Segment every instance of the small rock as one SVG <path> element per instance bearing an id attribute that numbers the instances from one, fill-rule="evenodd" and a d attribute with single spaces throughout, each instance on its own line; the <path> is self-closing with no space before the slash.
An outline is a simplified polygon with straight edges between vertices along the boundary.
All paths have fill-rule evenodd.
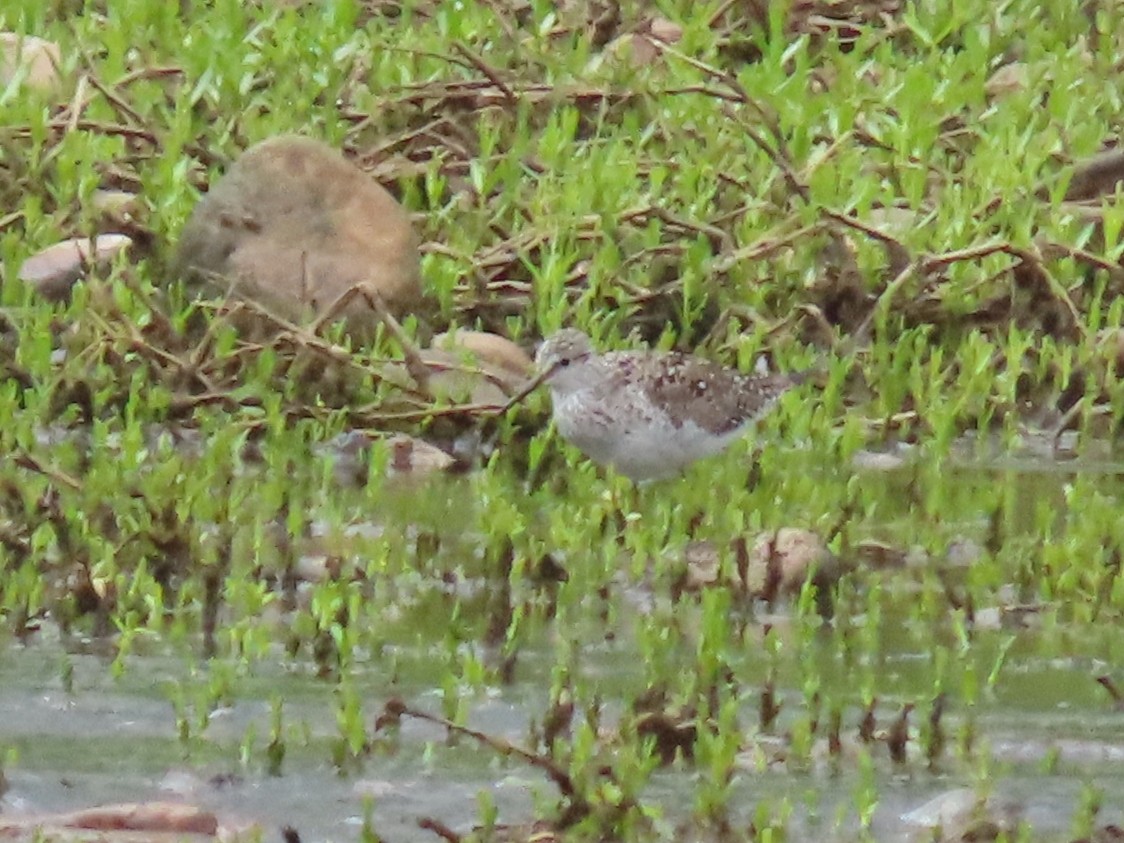
<path id="1" fill-rule="evenodd" d="M 717 548 L 713 542 L 702 540 L 690 542 L 684 550 L 685 571 L 681 587 L 688 591 L 697 591 L 707 587 L 712 586 L 719 582 L 720 568 L 720 561 Z"/>
<path id="2" fill-rule="evenodd" d="M 919 826 L 927 828 L 946 828 L 962 822 L 981 806 L 981 799 L 973 790 L 966 788 L 959 788 L 948 791 L 933 798 L 911 811 L 901 816 L 901 820 L 908 825 Z"/>
<path id="3" fill-rule="evenodd" d="M 684 552 L 685 572 L 679 587 L 689 592 L 716 585 L 733 587 L 756 598 L 772 601 L 780 595 L 797 594 L 810 575 L 815 575 L 832 557 L 818 534 L 798 528 L 783 528 L 758 535 L 751 548 L 741 539 L 730 542 L 731 568 L 723 572 L 719 547 L 708 541 L 695 541 L 688 544 Z"/>
<path id="4" fill-rule="evenodd" d="M 18 273 L 19 279 L 35 288 L 40 295 L 51 301 L 61 301 L 67 299 L 74 283 L 81 278 L 91 264 L 102 266 L 109 263 L 117 254 L 132 244 L 131 238 L 122 234 L 103 234 L 92 238 L 74 238 L 53 245 L 25 260 Z"/>
<path id="5" fill-rule="evenodd" d="M 1029 68 L 1025 63 L 1016 61 L 999 67 L 987 80 L 984 85 L 984 92 L 992 99 L 1000 98 L 1025 90 L 1029 83 Z"/>
<path id="6" fill-rule="evenodd" d="M 667 19 L 656 17 L 646 22 L 635 31 L 619 37 L 610 44 L 607 51 L 610 54 L 619 54 L 627 57 L 635 67 L 643 67 L 652 64 L 662 56 L 661 44 L 675 45 L 682 39 L 683 31 L 681 26 Z"/>
<path id="7" fill-rule="evenodd" d="M 901 816 L 902 823 L 917 829 L 925 829 L 924 833 L 911 836 L 915 840 L 965 841 L 972 840 L 993 840 L 1011 835 L 1018 826 L 1022 808 L 1013 803 L 999 801 L 994 798 L 983 798 L 970 789 L 960 788 L 951 790 L 932 799 L 915 809 Z"/>
<path id="8" fill-rule="evenodd" d="M 46 93 L 53 93 L 61 84 L 60 64 L 60 51 L 57 44 L 34 36 L 25 36 L 10 32 L 0 32 L 0 86 L 6 86 L 18 75 L 23 75 L 23 84 L 32 89 Z"/>
<path id="9" fill-rule="evenodd" d="M 682 39 L 683 33 L 683 26 L 665 18 L 655 17 L 650 20 L 648 24 L 647 29 L 651 36 L 656 39 L 669 44 L 676 44 Z"/>
<path id="10" fill-rule="evenodd" d="M 390 476 L 406 474 L 426 474 L 450 469 L 456 462 L 451 456 L 440 449 L 424 441 L 403 434 L 391 437 L 387 442 L 391 452 L 387 470 Z"/>
<path id="11" fill-rule="evenodd" d="M 956 568 L 967 568 L 978 562 L 985 553 L 985 549 L 972 538 L 956 538 L 950 543 L 946 553 L 946 560 L 949 567 Z"/>
<path id="12" fill-rule="evenodd" d="M 337 556 L 322 554 L 301 554 L 297 559 L 292 570 L 292 574 L 301 581 L 315 583 L 339 580 L 342 572 L 342 560 Z"/>
<path id="13" fill-rule="evenodd" d="M 428 371 L 425 390 L 439 402 L 458 405 L 465 404 L 502 405 L 515 390 L 508 387 L 506 378 L 489 367 L 474 360 L 471 355 L 461 354 L 430 348 L 421 351 L 420 356 Z M 404 366 L 396 366 L 382 373 L 389 379 L 405 384 L 413 381 Z"/>
<path id="14" fill-rule="evenodd" d="M 866 568 L 873 570 L 897 569 L 905 567 L 908 550 L 874 539 L 864 539 L 855 545 L 854 550 L 856 556 Z"/>
<path id="15" fill-rule="evenodd" d="M 470 353 L 483 363 L 522 379 L 529 377 L 533 368 L 533 361 L 522 348 L 503 336 L 487 332 L 464 330 L 456 330 L 436 335 L 431 347 L 448 351 Z"/>
<path id="16" fill-rule="evenodd" d="M 215 814 L 190 805 L 171 802 L 150 802 L 108 805 L 52 816 L 50 824 L 70 828 L 106 831 L 157 831 L 214 835 L 219 828 Z"/>
<path id="17" fill-rule="evenodd" d="M 853 454 L 851 462 L 854 469 L 858 471 L 870 471 L 887 472 L 896 470 L 906 465 L 906 459 L 899 453 L 892 453 L 884 451 L 876 451 L 861 449 Z"/>
<path id="18" fill-rule="evenodd" d="M 363 779 L 355 782 L 352 787 L 352 792 L 357 796 L 365 798 L 383 799 L 387 797 L 392 797 L 400 790 L 401 782 L 387 779 Z"/>
<path id="19" fill-rule="evenodd" d="M 116 225 L 132 223 L 135 215 L 140 207 L 140 201 L 137 195 L 128 191 L 118 190 L 99 189 L 94 192 L 91 201 L 94 208 L 103 219 Z"/>
<path id="20" fill-rule="evenodd" d="M 990 607 L 977 608 L 974 612 L 973 617 L 973 625 L 976 630 L 998 630 L 1002 628 L 1003 624 L 1003 611 L 1001 607 L 994 606 Z"/>
<path id="21" fill-rule="evenodd" d="M 511 341 L 501 336 L 485 332 L 459 331 L 438 335 L 434 339 L 432 347 L 423 351 L 421 356 L 432 372 L 427 388 L 436 398 L 454 403 L 465 403 L 501 405 L 523 385 L 531 375 L 533 364 L 525 352 Z"/>
<path id="22" fill-rule="evenodd" d="M 421 297 L 418 242 L 408 214 L 383 187 L 329 146 L 309 138 L 289 136 L 266 140 L 246 151 L 198 203 L 182 233 L 178 251 L 179 271 L 208 289 L 256 302 L 272 313 L 298 323 L 324 315 L 340 296 L 359 284 L 369 284 L 395 313 L 407 312 Z M 369 337 L 379 320 L 363 297 L 356 297 L 338 314 L 354 337 Z"/>
<path id="23" fill-rule="evenodd" d="M 1074 163 L 1073 171 L 1064 198 L 1067 203 L 1092 200 L 1101 196 L 1112 195 L 1124 181 L 1124 148 L 1115 147 Z M 1096 208 L 1091 213 L 1087 213 L 1086 218 L 1103 223 L 1103 214 L 1098 214 Z M 1074 210 L 1067 206 L 1067 211 Z"/>
<path id="24" fill-rule="evenodd" d="M 781 528 L 776 531 L 762 534 L 758 537 L 749 555 L 748 564 L 744 575 L 746 588 L 752 594 L 771 600 L 777 594 L 797 594 L 808 576 L 829 558 L 829 553 L 821 538 L 811 531 L 797 528 Z"/>

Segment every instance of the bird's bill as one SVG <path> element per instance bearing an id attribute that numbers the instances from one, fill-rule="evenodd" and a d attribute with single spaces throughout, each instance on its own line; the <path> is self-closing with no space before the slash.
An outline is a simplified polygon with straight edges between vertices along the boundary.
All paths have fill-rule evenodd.
<path id="1" fill-rule="evenodd" d="M 536 375 L 526 382 L 503 406 L 498 413 L 501 415 L 524 400 L 550 377 L 558 369 L 560 364 L 557 363 Z"/>

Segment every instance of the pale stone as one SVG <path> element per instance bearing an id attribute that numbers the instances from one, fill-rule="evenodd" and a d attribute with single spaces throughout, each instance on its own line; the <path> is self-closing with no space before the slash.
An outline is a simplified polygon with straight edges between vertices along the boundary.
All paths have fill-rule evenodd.
<path id="1" fill-rule="evenodd" d="M 422 440 L 402 434 L 391 437 L 387 442 L 390 452 L 390 458 L 387 468 L 388 475 L 393 476 L 405 474 L 425 474 L 449 470 L 454 464 L 454 459 L 442 450 Z"/>
<path id="2" fill-rule="evenodd" d="M 463 351 L 474 355 L 481 363 L 506 372 L 517 378 L 526 378 L 530 376 L 533 366 L 532 360 L 522 348 L 507 338 L 493 333 L 467 330 L 456 330 L 437 335 L 432 342 L 432 348 L 455 352 Z"/>
<path id="3" fill-rule="evenodd" d="M 25 260 L 17 274 L 20 280 L 34 287 L 39 294 L 50 301 L 61 301 L 67 298 L 74 283 L 82 277 L 90 264 L 105 265 L 132 243 L 131 237 L 121 234 L 105 234 L 90 238 L 75 238 L 52 245 Z"/>
<path id="4" fill-rule="evenodd" d="M 775 531 L 759 535 L 750 553 L 745 574 L 745 587 L 752 594 L 771 599 L 774 593 L 797 594 L 807 578 L 829 559 L 829 552 L 822 539 L 814 532 L 798 528 L 782 528 Z"/>
<path id="5" fill-rule="evenodd" d="M 434 339 L 431 347 L 422 352 L 421 357 L 431 371 L 427 387 L 431 394 L 442 400 L 453 403 L 468 403 L 480 405 L 501 405 L 522 386 L 526 383 L 532 372 L 533 364 L 527 354 L 517 345 L 504 337 L 486 332 L 460 330 L 438 335 Z"/>
<path id="6" fill-rule="evenodd" d="M 34 36 L 26 36 L 10 32 L 0 32 L 0 85 L 7 85 L 18 75 L 22 76 L 23 84 L 32 89 L 46 93 L 53 93 L 59 86 L 62 79 L 59 72 L 60 60 L 60 51 L 57 44 Z"/>
<path id="7" fill-rule="evenodd" d="M 1012 62 L 998 68 L 985 82 L 984 89 L 988 97 L 999 98 L 1025 90 L 1029 83 L 1029 68 L 1024 62 Z"/>
<path id="8" fill-rule="evenodd" d="M 94 209 L 98 211 L 102 218 L 113 223 L 124 224 L 132 223 L 141 206 L 140 196 L 131 192 L 121 190 L 99 189 L 94 191 L 91 201 Z"/>

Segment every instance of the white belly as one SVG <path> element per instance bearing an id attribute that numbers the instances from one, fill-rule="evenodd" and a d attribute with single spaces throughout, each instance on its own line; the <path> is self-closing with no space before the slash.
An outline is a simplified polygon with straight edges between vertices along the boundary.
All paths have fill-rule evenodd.
<path id="1" fill-rule="evenodd" d="M 715 435 L 690 422 L 675 427 L 665 415 L 645 406 L 613 406 L 611 414 L 597 402 L 586 401 L 583 392 L 568 395 L 555 405 L 555 419 L 559 433 L 596 462 L 610 465 L 634 480 L 646 480 L 677 475 L 694 461 L 720 452 L 743 433 L 741 428 L 725 434 Z"/>

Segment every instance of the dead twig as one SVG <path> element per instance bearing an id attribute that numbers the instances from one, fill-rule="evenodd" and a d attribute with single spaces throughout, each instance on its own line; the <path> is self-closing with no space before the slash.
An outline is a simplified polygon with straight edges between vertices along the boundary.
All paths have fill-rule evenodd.
<path id="1" fill-rule="evenodd" d="M 42 475 L 55 482 L 72 490 L 78 490 L 82 488 L 80 481 L 59 469 L 44 463 L 24 449 L 19 448 L 11 456 L 15 465 Z"/>
<path id="2" fill-rule="evenodd" d="M 317 335 L 324 325 L 333 321 L 354 298 L 362 298 L 375 313 L 378 318 L 402 350 L 404 366 L 424 397 L 432 401 L 434 397 L 429 383 L 432 371 L 422 358 L 419 350 L 390 312 L 377 289 L 371 283 L 361 283 L 350 288 L 338 297 L 312 325 L 312 332 Z"/>
<path id="3" fill-rule="evenodd" d="M 877 241 L 885 247 L 889 262 L 889 271 L 897 276 L 912 262 L 913 258 L 908 248 L 899 240 L 874 227 L 855 218 L 824 207 L 821 212 L 828 218 L 844 226 L 857 231 Z"/>
<path id="4" fill-rule="evenodd" d="M 621 216 L 621 222 L 630 222 L 655 218 L 684 232 L 692 232 L 703 235 L 711 242 L 712 248 L 716 253 L 727 253 L 733 250 L 734 244 L 733 238 L 728 232 L 707 223 L 681 218 L 664 208 L 649 205 L 649 206 L 624 212 Z"/>
<path id="5" fill-rule="evenodd" d="M 375 731 L 387 725 L 394 725 L 404 716 L 410 717 L 438 725 L 450 732 L 467 736 L 488 747 L 503 757 L 515 756 L 544 772 L 558 788 L 565 798 L 572 801 L 582 801 L 579 793 L 573 781 L 567 772 L 550 758 L 502 739 L 496 738 L 481 731 L 457 724 L 449 720 L 409 706 L 400 700 L 394 699 L 387 702 L 382 713 L 376 720 Z"/>
<path id="6" fill-rule="evenodd" d="M 496 88 L 502 92 L 509 103 L 513 105 L 517 103 L 518 99 L 516 95 L 500 76 L 497 70 L 491 66 L 460 40 L 453 42 L 453 48 L 473 66 L 487 77 Z"/>

